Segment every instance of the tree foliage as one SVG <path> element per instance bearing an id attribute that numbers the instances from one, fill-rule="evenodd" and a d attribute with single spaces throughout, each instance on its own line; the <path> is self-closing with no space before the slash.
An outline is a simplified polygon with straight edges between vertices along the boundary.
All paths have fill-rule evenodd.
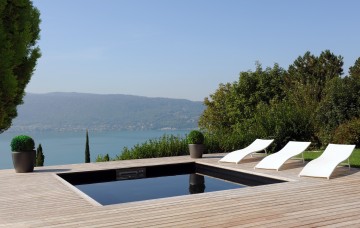
<path id="1" fill-rule="evenodd" d="M 43 153 L 43 150 L 41 145 L 40 143 L 37 149 L 36 156 L 36 165 L 37 167 L 44 166 L 44 163 L 45 157 Z"/>
<path id="2" fill-rule="evenodd" d="M 40 50 L 37 44 L 39 37 L 40 30 L 39 26 L 40 22 L 40 13 L 32 4 L 31 0 L 0 0 L 0 132 L 3 132 L 11 126 L 12 119 L 17 116 L 16 106 L 22 103 L 25 88 L 30 80 L 36 65 L 37 60 L 40 56 Z"/>
<path id="3" fill-rule="evenodd" d="M 86 138 L 85 153 L 85 163 L 90 163 L 91 159 L 90 158 L 90 153 L 89 142 L 88 129 L 86 132 Z"/>
<path id="4" fill-rule="evenodd" d="M 96 159 L 96 162 L 105 162 L 110 161 L 110 157 L 108 153 L 104 155 L 99 154 Z"/>
<path id="5" fill-rule="evenodd" d="M 307 51 L 303 56 L 299 56 L 286 71 L 276 64 L 271 68 L 269 67 L 264 70 L 257 62 L 255 72 L 248 71 L 240 73 L 239 80 L 232 83 L 220 84 L 219 88 L 204 101 L 206 108 L 201 117 L 199 123 L 200 128 L 207 134 L 207 138 L 211 137 L 212 144 L 218 146 L 219 150 L 226 151 L 244 147 L 255 139 L 268 137 L 276 139 L 272 149 L 278 149 L 285 145 L 289 140 L 305 140 L 314 142 L 318 146 L 325 145 L 331 141 L 337 127 L 355 117 L 359 117 L 360 111 L 360 57 L 350 69 L 350 76 L 342 77 L 343 56 L 337 56 L 328 50 L 324 50 L 318 57 Z"/>
<path id="6" fill-rule="evenodd" d="M 272 68 L 268 67 L 264 70 L 261 65 L 257 62 L 255 72 L 248 71 L 240 73 L 239 81 L 225 84 L 220 84 L 219 88 L 204 101 L 206 108 L 199 120 L 199 126 L 214 137 L 219 141 L 219 145 L 222 150 L 231 150 L 249 140 L 232 134 L 244 128 L 248 121 L 253 118 L 259 104 L 269 104 L 273 101 L 278 101 L 283 99 L 285 95 L 283 87 L 285 72 L 282 68 L 275 64 Z"/>
<path id="7" fill-rule="evenodd" d="M 350 67 L 349 70 L 350 77 L 360 79 L 360 57 L 355 61 L 354 66 Z"/>
<path id="8" fill-rule="evenodd" d="M 358 148 L 360 145 L 360 118 L 354 118 L 344 123 L 339 125 L 336 130 L 335 130 L 333 139 L 334 143 L 347 144 L 355 144 Z"/>

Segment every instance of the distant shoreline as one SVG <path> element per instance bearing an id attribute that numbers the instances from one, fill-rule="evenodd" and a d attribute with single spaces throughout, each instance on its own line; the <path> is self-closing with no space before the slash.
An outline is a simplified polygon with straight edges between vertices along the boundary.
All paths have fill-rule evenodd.
<path id="1" fill-rule="evenodd" d="M 197 128 L 199 119 L 204 110 L 204 106 L 202 102 L 197 102 L 181 99 L 159 98 L 153 98 L 116 94 L 118 95 L 105 95 L 74 93 L 59 93 L 37 94 L 27 93 L 24 99 L 24 104 L 18 107 L 18 116 L 13 120 L 12 127 L 7 131 L 16 132 L 82 132 L 88 130 L 95 132 L 120 131 L 168 130 L 192 129 Z"/>
<path id="2" fill-rule="evenodd" d="M 87 129 L 90 132 L 102 133 L 111 132 L 137 132 L 156 131 L 161 131 L 165 132 L 172 131 L 174 132 L 179 131 L 190 131 L 197 128 L 192 128 L 180 129 L 172 128 L 152 129 L 94 129 L 90 128 L 72 129 L 27 129 L 26 127 L 19 129 L 10 129 L 2 133 L 2 134 L 9 133 L 22 133 L 26 132 L 33 133 L 73 133 L 86 132 Z"/>

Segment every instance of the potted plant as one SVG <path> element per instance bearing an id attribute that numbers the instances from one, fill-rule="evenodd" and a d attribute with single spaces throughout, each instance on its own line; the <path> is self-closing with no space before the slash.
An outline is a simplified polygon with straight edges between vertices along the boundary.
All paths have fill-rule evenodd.
<path id="1" fill-rule="evenodd" d="M 13 138 L 11 142 L 11 146 L 13 163 L 15 169 L 17 173 L 22 173 L 31 172 L 34 170 L 34 166 L 36 157 L 36 151 L 34 150 L 35 146 L 34 140 L 29 136 L 25 135 L 18 135 Z"/>
<path id="2" fill-rule="evenodd" d="M 203 146 L 204 141 L 204 137 L 203 133 L 197 130 L 192 130 L 187 137 L 187 140 L 189 145 L 190 157 L 193 158 L 201 158 L 203 154 L 204 148 L 204 144 Z"/>

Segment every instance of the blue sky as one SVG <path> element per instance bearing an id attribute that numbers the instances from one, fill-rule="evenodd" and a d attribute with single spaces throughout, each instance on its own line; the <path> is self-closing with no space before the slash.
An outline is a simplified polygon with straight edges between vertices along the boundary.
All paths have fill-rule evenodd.
<path id="1" fill-rule="evenodd" d="M 280 0 L 50 0 L 34 0 L 33 4 L 41 11 L 41 38 L 39 45 L 42 51 L 36 70 L 26 91 L 35 93 L 58 92 L 80 92 L 104 94 L 127 94 L 154 97 L 182 98 L 197 101 L 201 101 L 215 91 L 220 83 L 232 82 L 238 80 L 240 71 L 255 70 L 255 62 L 259 61 L 264 67 L 271 66 L 275 63 L 286 69 L 299 56 L 309 51 L 316 55 L 327 49 L 344 57 L 344 71 L 346 76 L 349 68 L 360 55 L 360 12 L 360 1 L 354 0 L 337 1 L 333 0 L 306 0 L 302 1 Z"/>

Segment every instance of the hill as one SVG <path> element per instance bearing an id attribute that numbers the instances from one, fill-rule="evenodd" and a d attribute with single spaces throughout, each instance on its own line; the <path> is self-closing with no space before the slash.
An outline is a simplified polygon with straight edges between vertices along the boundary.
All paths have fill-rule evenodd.
<path id="1" fill-rule="evenodd" d="M 58 93 L 36 94 L 28 93 L 24 98 L 24 104 L 18 107 L 18 117 L 13 120 L 13 125 L 9 131 L 78 131 L 87 129 L 103 131 L 112 130 L 155 130 L 167 128 L 176 129 L 187 129 L 196 128 L 198 119 L 204 108 L 202 102 L 196 102 L 183 99 L 157 98 L 153 98 L 137 96 L 116 94 L 112 95 L 87 94 L 83 93 Z"/>

